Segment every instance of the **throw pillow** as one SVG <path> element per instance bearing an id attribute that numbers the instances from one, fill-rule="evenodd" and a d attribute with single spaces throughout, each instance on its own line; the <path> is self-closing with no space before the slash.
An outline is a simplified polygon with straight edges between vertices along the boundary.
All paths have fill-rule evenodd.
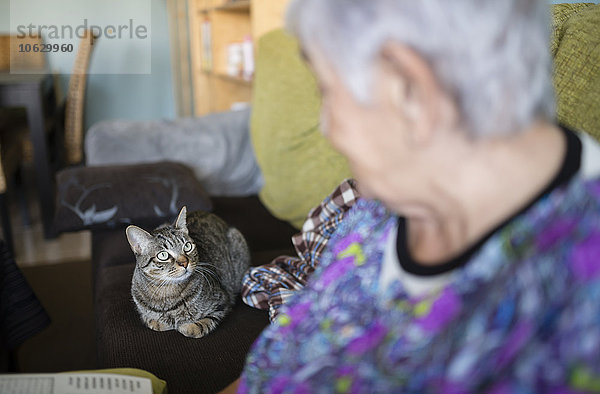
<path id="1" fill-rule="evenodd" d="M 212 209 L 211 201 L 189 168 L 179 163 L 161 162 L 162 163 L 115 166 L 81 167 L 65 169 L 57 174 L 57 195 L 54 226 L 58 232 L 77 231 L 85 229 L 112 228 L 132 223 L 138 224 L 161 221 L 173 220 L 185 204 L 189 211 Z"/>
<path id="2" fill-rule="evenodd" d="M 86 164 L 90 166 L 152 163 L 162 161 L 175 161 L 190 167 L 209 195 L 216 196 L 244 196 L 257 194 L 263 185 L 263 179 L 253 151 L 249 131 L 250 109 L 236 111 L 231 111 L 198 117 L 179 118 L 172 120 L 154 120 L 146 121 L 124 120 L 108 120 L 95 123 L 86 133 L 85 142 Z"/>
<path id="3" fill-rule="evenodd" d="M 256 157 L 264 177 L 264 186 L 259 195 L 262 202 L 273 215 L 300 228 L 310 209 L 317 205 L 344 179 L 350 176 L 346 160 L 331 147 L 319 130 L 320 99 L 314 77 L 301 58 L 296 40 L 282 30 L 278 29 L 264 35 L 259 41 L 252 102 L 251 131 Z"/>

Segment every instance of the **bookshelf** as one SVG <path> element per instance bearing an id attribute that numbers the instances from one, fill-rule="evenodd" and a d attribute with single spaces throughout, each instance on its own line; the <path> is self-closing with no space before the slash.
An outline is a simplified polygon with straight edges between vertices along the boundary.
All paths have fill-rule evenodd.
<path id="1" fill-rule="evenodd" d="M 250 103 L 252 92 L 252 77 L 247 71 L 248 57 L 253 57 L 249 42 L 255 43 L 258 37 L 271 30 L 282 26 L 284 10 L 288 0 L 168 0 L 171 27 L 172 59 L 176 100 L 179 114 L 186 114 L 182 109 L 192 108 L 193 115 L 201 115 L 229 110 L 234 103 Z M 182 26 L 188 31 L 187 35 L 181 34 Z M 184 6 L 187 13 L 181 12 Z"/>

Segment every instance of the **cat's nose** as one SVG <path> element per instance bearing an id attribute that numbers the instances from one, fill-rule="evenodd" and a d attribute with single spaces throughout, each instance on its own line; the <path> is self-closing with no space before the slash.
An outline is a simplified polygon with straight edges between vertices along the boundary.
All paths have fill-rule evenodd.
<path id="1" fill-rule="evenodd" d="M 176 261 L 178 265 L 183 267 L 186 268 L 188 267 L 189 261 L 187 257 L 182 255 L 177 257 Z"/>

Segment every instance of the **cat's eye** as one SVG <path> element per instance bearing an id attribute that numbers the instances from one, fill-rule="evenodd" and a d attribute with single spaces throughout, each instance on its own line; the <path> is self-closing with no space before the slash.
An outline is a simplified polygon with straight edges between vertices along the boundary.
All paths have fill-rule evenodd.
<path id="1" fill-rule="evenodd" d="M 156 255 L 156 258 L 160 261 L 165 261 L 169 260 L 169 254 L 163 250 Z"/>
<path id="2" fill-rule="evenodd" d="M 188 253 L 192 251 L 194 247 L 194 246 L 191 242 L 187 242 L 184 244 L 183 251 L 187 253 Z"/>

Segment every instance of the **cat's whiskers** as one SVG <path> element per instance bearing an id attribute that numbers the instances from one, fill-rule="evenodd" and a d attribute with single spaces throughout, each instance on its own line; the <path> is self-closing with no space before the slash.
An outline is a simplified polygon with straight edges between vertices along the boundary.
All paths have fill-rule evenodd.
<path id="1" fill-rule="evenodd" d="M 217 274 L 213 271 L 215 268 L 212 264 L 206 263 L 198 263 L 195 268 L 195 271 L 202 271 L 206 273 L 207 273 L 213 277 L 218 280 L 218 278 Z"/>
<path id="2" fill-rule="evenodd" d="M 170 278 L 164 276 L 154 279 L 159 282 L 158 283 L 155 287 L 155 288 L 151 295 L 151 299 L 163 299 L 167 297 L 163 294 L 161 297 L 157 297 L 161 291 L 165 288 L 170 281 Z"/>
<path id="3" fill-rule="evenodd" d="M 214 285 L 214 284 L 210 279 L 210 278 L 206 276 L 204 272 L 201 270 L 194 271 L 204 278 L 204 280 L 210 284 L 210 285 Z"/>
<path id="4" fill-rule="evenodd" d="M 183 277 L 187 277 L 186 273 L 187 274 L 191 272 L 191 270 L 187 268 L 183 268 L 183 270 L 182 270 L 177 267 L 172 267 L 167 273 L 167 275 L 170 279 L 175 280 L 180 280 L 185 278 Z"/>
<path id="5" fill-rule="evenodd" d="M 207 273 L 211 276 L 218 281 L 219 279 L 217 274 L 213 271 L 215 268 L 212 264 L 204 263 L 198 263 L 198 264 L 195 269 L 196 270 L 201 270 L 206 273 Z"/>
<path id="6" fill-rule="evenodd" d="M 158 296 L 162 289 L 166 284 L 166 282 L 165 280 L 161 280 L 154 288 L 154 289 L 150 295 L 150 299 L 154 300 L 164 298 L 164 296 L 160 297 L 158 297 Z"/>
<path id="7" fill-rule="evenodd" d="M 177 268 L 173 267 L 172 269 L 171 267 L 167 273 L 167 276 L 170 278 L 177 278 L 179 277 L 174 275 L 177 273 Z"/>
<path id="8" fill-rule="evenodd" d="M 194 271 L 201 275 L 205 280 L 207 282 L 212 286 L 216 286 L 219 282 L 218 277 L 211 271 L 202 267 L 202 266 L 198 265 L 195 269 Z"/>

